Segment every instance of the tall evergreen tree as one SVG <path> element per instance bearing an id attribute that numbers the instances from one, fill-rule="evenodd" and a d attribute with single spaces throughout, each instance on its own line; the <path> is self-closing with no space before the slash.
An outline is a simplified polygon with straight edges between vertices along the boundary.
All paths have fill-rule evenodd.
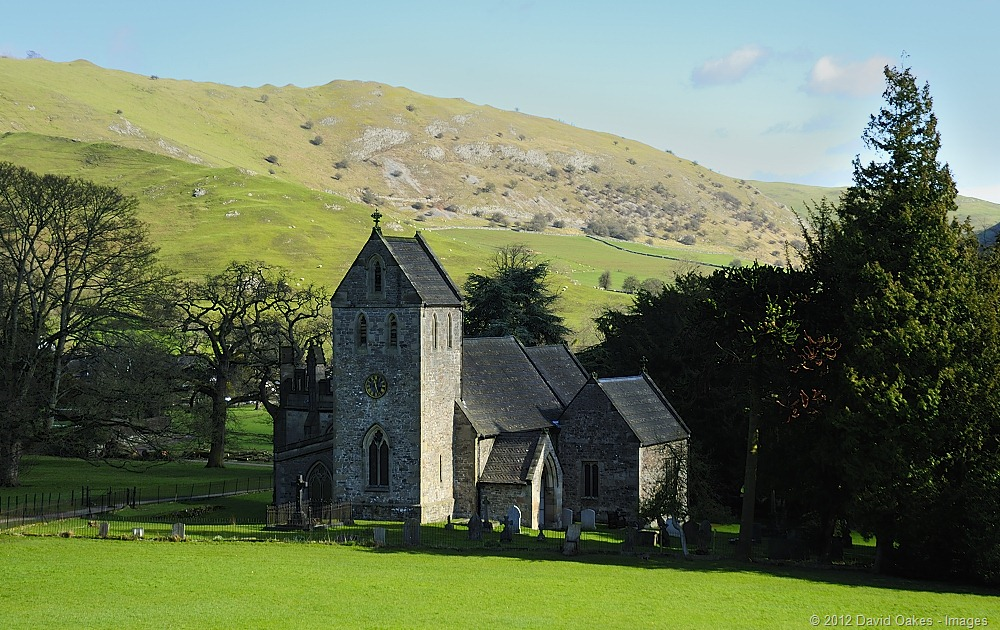
<path id="1" fill-rule="evenodd" d="M 470 337 L 512 335 L 528 346 L 563 342 L 570 331 L 563 323 L 563 319 L 552 310 L 559 296 L 548 287 L 549 265 L 544 261 L 538 261 L 532 252 L 522 245 L 511 245 L 499 249 L 492 261 L 493 271 L 491 275 L 470 274 L 463 287 L 466 296 L 467 306 L 464 322 L 465 334 Z"/>
<path id="2" fill-rule="evenodd" d="M 996 383 L 996 342 L 982 332 L 996 333 L 996 298 L 980 291 L 991 277 L 968 227 L 953 223 L 949 214 L 956 210 L 956 187 L 949 168 L 937 161 L 940 139 L 928 86 L 918 87 L 910 69 L 886 68 L 885 105 L 872 117 L 862 138 L 879 159 L 864 165 L 859 157 L 854 160 L 854 183 L 836 205 L 822 204 L 813 215 L 814 231 L 808 235 L 807 269 L 814 274 L 830 328 L 836 331 L 843 343 L 837 412 L 830 417 L 834 427 L 842 431 L 851 454 L 843 467 L 844 482 L 853 497 L 852 525 L 877 537 L 877 563 L 881 568 L 929 560 L 928 555 L 937 555 L 932 564 L 948 571 L 956 558 L 949 544 L 931 550 L 935 518 L 957 509 L 948 480 L 954 478 L 954 467 L 966 467 L 971 442 L 988 438 L 987 413 L 968 393 Z"/>

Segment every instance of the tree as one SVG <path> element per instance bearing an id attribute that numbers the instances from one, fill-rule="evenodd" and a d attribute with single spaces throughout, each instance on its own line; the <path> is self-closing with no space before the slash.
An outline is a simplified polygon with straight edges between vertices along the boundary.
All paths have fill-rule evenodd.
<path id="1" fill-rule="evenodd" d="M 275 409 L 268 399 L 267 387 L 277 366 L 279 347 L 288 345 L 296 350 L 296 358 L 301 358 L 306 346 L 321 343 L 331 334 L 328 319 L 324 314 L 327 304 L 321 289 L 310 285 L 301 289 L 292 288 L 286 272 L 258 262 L 233 262 L 222 273 L 207 277 L 201 282 L 184 282 L 179 287 L 174 303 L 179 315 L 179 328 L 187 337 L 185 353 L 196 361 L 196 388 L 211 401 L 208 467 L 223 467 L 228 410 L 231 405 L 261 400 L 274 415 Z"/>
<path id="2" fill-rule="evenodd" d="M 937 162 L 940 140 L 928 85 L 919 88 L 909 69 L 886 68 L 885 105 L 870 121 L 862 138 L 880 161 L 854 161 L 854 183 L 836 204 L 822 203 L 812 215 L 813 232 L 807 234 L 806 266 L 821 289 L 818 298 L 844 345 L 845 359 L 839 367 L 835 412 L 829 419 L 853 447 L 843 466 L 843 484 L 851 490 L 851 525 L 876 536 L 877 568 L 972 574 L 976 563 L 992 555 L 994 576 L 1000 566 L 1000 552 L 994 538 L 985 551 L 958 547 L 928 523 L 961 522 L 983 540 L 982 531 L 996 531 L 996 496 L 1000 488 L 994 472 L 969 477 L 969 470 L 994 470 L 998 460 L 995 395 L 998 377 L 997 306 L 995 256 L 983 257 L 969 227 L 951 222 L 948 215 L 956 209 L 956 187 L 948 167 Z"/>
<path id="3" fill-rule="evenodd" d="M 626 293 L 636 293 L 639 289 L 640 284 L 638 278 L 633 275 L 629 275 L 623 280 L 622 285 L 622 291 Z"/>
<path id="4" fill-rule="evenodd" d="M 124 331 L 146 322 L 148 313 L 160 312 L 156 304 L 167 272 L 156 264 L 156 250 L 147 240 L 145 228 L 135 215 L 136 200 L 121 194 L 118 190 L 75 179 L 50 175 L 41 176 L 11 164 L 0 163 L 0 300 L 0 342 L 5 346 L 1 369 L 6 375 L 23 374 L 5 382 L 5 404 L 0 420 L 0 485 L 17 485 L 19 460 L 25 446 L 46 436 L 62 403 L 67 368 L 77 348 L 112 344 Z M 42 391 L 46 396 L 45 405 L 38 405 Z"/>
<path id="5" fill-rule="evenodd" d="M 598 287 L 605 290 L 609 290 L 611 286 L 611 274 L 610 270 L 605 270 L 600 276 L 598 280 Z"/>
<path id="6" fill-rule="evenodd" d="M 466 334 L 471 337 L 513 335 L 526 345 L 561 343 L 570 331 L 563 323 L 563 319 L 552 311 L 558 296 L 548 288 L 549 264 L 545 261 L 538 261 L 533 253 L 524 245 L 516 244 L 500 248 L 492 259 L 493 274 L 488 276 L 471 273 L 463 287 L 466 297 L 467 307 L 464 322 Z"/>

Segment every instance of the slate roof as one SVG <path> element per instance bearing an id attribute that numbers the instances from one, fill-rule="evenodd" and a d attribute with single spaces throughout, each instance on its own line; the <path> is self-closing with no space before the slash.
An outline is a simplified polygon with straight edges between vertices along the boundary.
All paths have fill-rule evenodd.
<path id="1" fill-rule="evenodd" d="M 666 443 L 688 438 L 690 432 L 684 422 L 648 376 L 644 374 L 638 376 L 598 379 L 597 383 L 628 424 L 643 446 Z"/>
<path id="2" fill-rule="evenodd" d="M 504 484 L 523 484 L 527 482 L 531 462 L 536 461 L 536 452 L 540 445 L 541 431 L 536 431 L 516 433 L 505 433 L 500 435 L 495 439 L 494 444 L 480 478 L 480 482 Z"/>
<path id="3" fill-rule="evenodd" d="M 542 377 L 554 392 L 564 407 L 568 405 L 588 380 L 588 375 L 581 364 L 564 344 L 527 347 L 523 349 Z"/>
<path id="4" fill-rule="evenodd" d="M 523 346 L 513 337 L 493 337 L 489 338 L 466 338 L 463 343 L 462 390 L 461 406 L 480 435 L 495 435 L 499 433 L 516 432 L 551 427 L 562 411 L 564 407 L 529 359 Z"/>
<path id="5" fill-rule="evenodd" d="M 416 290 L 424 304 L 434 306 L 459 306 L 462 301 L 460 292 L 418 232 L 415 238 L 397 237 L 382 237 L 384 242 Z"/>

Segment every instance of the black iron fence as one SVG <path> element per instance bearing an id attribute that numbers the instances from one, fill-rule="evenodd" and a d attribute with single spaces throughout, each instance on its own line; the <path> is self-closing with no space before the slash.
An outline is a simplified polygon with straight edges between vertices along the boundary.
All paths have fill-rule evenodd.
<path id="1" fill-rule="evenodd" d="M 266 491 L 272 489 L 272 478 L 269 474 L 243 478 L 191 484 L 164 484 L 146 487 L 100 488 L 85 486 L 65 492 L 29 493 L 5 497 L 0 503 L 0 528 L 17 527 L 34 522 L 56 520 L 74 517 L 91 517 L 126 507 L 134 508 L 147 504 L 199 500 Z"/>

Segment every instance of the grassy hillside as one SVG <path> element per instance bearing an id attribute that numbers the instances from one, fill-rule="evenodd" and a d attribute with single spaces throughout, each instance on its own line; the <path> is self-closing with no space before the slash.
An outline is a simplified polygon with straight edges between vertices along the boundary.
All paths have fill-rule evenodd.
<path id="1" fill-rule="evenodd" d="M 835 187 L 818 187 L 782 182 L 763 182 L 755 181 L 751 183 L 764 194 L 798 214 L 802 214 L 824 198 L 836 202 L 844 189 Z M 1000 204 L 960 195 L 957 200 L 958 210 L 954 215 L 960 222 L 968 219 L 973 229 L 978 232 L 1000 223 Z"/>
<path id="2" fill-rule="evenodd" d="M 56 63 L 43 60 L 0 59 L 0 130 L 33 133 L 133 148 L 213 168 L 236 168 L 354 200 L 374 200 L 406 219 L 432 225 L 505 225 L 525 224 L 537 214 L 550 224 L 559 220 L 563 232 L 576 232 L 595 219 L 634 234 L 637 240 L 661 246 L 683 240 L 705 250 L 746 258 L 777 259 L 794 227 L 794 216 L 746 182 L 722 176 L 676 156 L 624 138 L 577 128 L 547 119 L 475 105 L 459 99 L 441 99 L 382 84 L 338 81 L 312 88 L 266 86 L 251 88 L 147 77 L 103 69 L 86 62 Z"/>

